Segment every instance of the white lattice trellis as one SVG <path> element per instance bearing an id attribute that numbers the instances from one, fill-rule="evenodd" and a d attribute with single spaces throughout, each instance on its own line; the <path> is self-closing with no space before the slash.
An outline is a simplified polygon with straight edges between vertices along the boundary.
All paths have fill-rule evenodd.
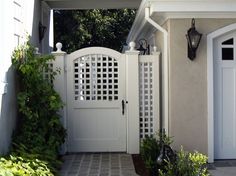
<path id="1" fill-rule="evenodd" d="M 49 62 L 44 70 L 44 79 L 48 80 L 52 85 L 53 83 L 52 75 L 53 69 L 53 63 L 51 62 Z"/>
<path id="2" fill-rule="evenodd" d="M 153 59 L 147 57 L 139 60 L 139 91 L 140 89 L 139 96 L 139 103 L 140 133 L 140 138 L 142 139 L 146 137 L 149 137 L 155 133 L 157 129 L 157 122 L 159 117 L 156 112 L 158 107 L 157 106 L 155 102 L 154 104 L 154 95 L 156 95 L 158 89 L 156 86 L 154 90 L 154 71 L 154 70 L 157 65 L 154 66 L 154 64 Z M 160 97 L 155 97 L 158 98 Z"/>
<path id="3" fill-rule="evenodd" d="M 75 100 L 83 101 L 86 100 L 110 100 L 108 101 L 118 100 L 118 62 L 116 59 L 106 55 L 96 54 L 92 54 L 94 55 L 89 55 L 83 56 L 79 58 L 74 61 L 74 88 Z"/>

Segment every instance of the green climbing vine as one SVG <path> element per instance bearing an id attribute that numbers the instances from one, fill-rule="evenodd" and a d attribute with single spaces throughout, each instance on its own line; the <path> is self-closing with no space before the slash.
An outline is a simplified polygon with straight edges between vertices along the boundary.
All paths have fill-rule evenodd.
<path id="1" fill-rule="evenodd" d="M 12 63 L 16 70 L 19 80 L 19 88 L 20 90 L 17 97 L 19 109 L 19 120 L 18 127 L 13 137 L 12 153 L 13 157 L 17 156 L 23 157 L 22 161 L 33 161 L 37 159 L 41 161 L 55 174 L 59 163 L 58 154 L 60 147 L 64 142 L 66 135 L 66 131 L 60 122 L 60 118 L 58 111 L 63 107 L 63 103 L 58 93 L 53 88 L 51 81 L 46 80 L 44 77 L 44 71 L 49 69 L 48 63 L 55 58 L 51 55 L 39 55 L 35 54 L 35 48 L 28 42 L 14 50 L 12 57 Z M 52 71 L 51 69 L 49 79 L 53 81 L 55 76 L 59 74 L 60 70 Z"/>

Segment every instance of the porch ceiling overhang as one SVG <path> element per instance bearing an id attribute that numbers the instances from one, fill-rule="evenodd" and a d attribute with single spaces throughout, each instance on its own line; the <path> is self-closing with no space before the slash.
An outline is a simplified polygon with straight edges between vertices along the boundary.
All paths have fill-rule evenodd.
<path id="1" fill-rule="evenodd" d="M 129 8 L 135 8 L 137 9 L 139 7 L 141 0 L 41 0 L 48 4 L 50 8 L 55 9 L 112 9 Z"/>
<path id="2" fill-rule="evenodd" d="M 148 7 L 150 8 L 150 14 L 151 18 L 159 24 L 162 25 L 169 19 L 192 18 L 236 18 L 236 0 L 167 0 L 143 0 L 140 6 L 134 23 L 127 39 L 127 44 L 131 41 L 135 41 L 140 38 L 144 38 L 148 39 L 150 36 L 156 29 L 148 23 L 145 19 L 145 8 Z"/>

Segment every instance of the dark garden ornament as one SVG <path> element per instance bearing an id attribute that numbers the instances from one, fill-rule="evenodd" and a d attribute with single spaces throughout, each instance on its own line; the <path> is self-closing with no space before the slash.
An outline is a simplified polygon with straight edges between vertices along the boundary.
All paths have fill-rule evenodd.
<path id="1" fill-rule="evenodd" d="M 138 41 L 139 47 L 137 50 L 140 51 L 140 55 L 149 55 L 150 53 L 150 47 L 148 43 L 147 44 L 147 40 L 143 39 L 141 39 Z"/>
<path id="2" fill-rule="evenodd" d="M 169 162 L 174 163 L 176 159 L 176 154 L 169 145 L 164 144 L 163 138 L 164 138 L 165 133 L 165 129 L 163 128 L 161 128 L 160 133 L 160 147 L 161 145 L 160 153 L 157 158 L 156 161 L 159 167 L 163 168 L 167 163 L 165 162 Z"/>

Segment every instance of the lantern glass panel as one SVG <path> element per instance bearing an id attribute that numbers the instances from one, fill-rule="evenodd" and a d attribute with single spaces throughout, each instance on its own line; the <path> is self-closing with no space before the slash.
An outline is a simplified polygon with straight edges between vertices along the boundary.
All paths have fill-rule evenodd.
<path id="1" fill-rule="evenodd" d="M 190 34 L 191 45 L 193 49 L 196 49 L 197 48 L 200 41 L 201 36 L 202 35 L 195 31 L 192 31 Z"/>

